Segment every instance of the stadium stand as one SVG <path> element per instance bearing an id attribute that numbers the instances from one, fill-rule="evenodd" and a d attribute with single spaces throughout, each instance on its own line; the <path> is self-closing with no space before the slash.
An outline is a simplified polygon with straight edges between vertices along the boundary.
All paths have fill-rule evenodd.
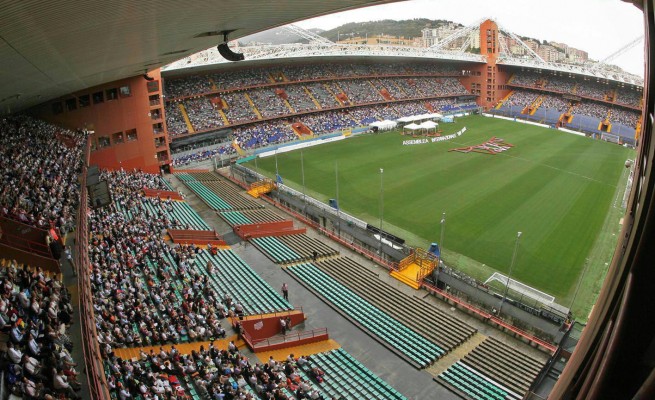
<path id="1" fill-rule="evenodd" d="M 328 352 L 315 354 L 308 358 L 307 363 L 297 366 L 310 376 L 315 375 L 317 370 L 322 372 L 321 380 L 318 384 L 325 394 L 333 398 L 393 399 L 402 399 L 406 398 L 374 374 L 344 350 L 341 348 Z"/>
<path id="2" fill-rule="evenodd" d="M 98 339 L 105 347 L 105 354 L 110 354 L 111 347 L 118 347 L 173 342 L 183 342 L 224 335 L 224 331 L 220 326 L 220 319 L 230 313 L 259 313 L 291 309 L 289 305 L 251 270 L 249 266 L 229 250 L 201 249 L 193 245 L 179 245 L 171 248 L 161 237 L 161 231 L 177 226 L 162 210 L 146 211 L 153 205 L 143 201 L 137 193 L 143 188 L 162 189 L 168 188 L 158 176 L 143 173 L 103 172 L 104 177 L 108 179 L 115 203 L 108 208 L 93 211 L 90 216 L 90 257 L 92 265 L 91 284 L 98 321 Z M 188 207 L 184 202 L 173 202 L 173 206 Z M 188 218 L 197 218 L 194 211 Z M 169 327 L 162 331 L 156 326 Z"/>
<path id="3" fill-rule="evenodd" d="M 166 122 L 168 131 L 171 136 L 174 136 L 188 133 L 189 131 L 188 127 L 179 108 L 179 104 L 176 102 L 168 102 L 165 106 Z"/>
<path id="4" fill-rule="evenodd" d="M 174 157 L 172 163 L 174 167 L 184 166 L 193 163 L 201 162 L 218 156 L 234 154 L 237 151 L 230 145 L 223 145 L 210 149 L 201 150 Z"/>
<path id="5" fill-rule="evenodd" d="M 262 205 L 245 196 L 242 192 L 230 185 L 226 185 L 223 179 L 212 173 L 195 173 L 176 173 L 176 176 L 182 180 L 186 186 L 199 196 L 210 207 L 215 210 L 253 210 L 263 208 Z"/>
<path id="6" fill-rule="evenodd" d="M 259 111 L 260 111 L 262 116 L 266 118 L 283 116 L 291 113 L 291 110 L 289 110 L 282 99 L 276 94 L 274 89 L 270 89 L 266 88 L 266 89 L 249 90 L 247 93 L 250 97 Z"/>
<path id="7" fill-rule="evenodd" d="M 290 85 L 285 87 L 286 91 L 288 95 L 288 100 L 291 106 L 292 106 L 296 113 L 308 111 L 317 110 L 317 105 L 313 103 L 313 102 L 309 95 L 305 91 L 304 87 L 301 85 Z"/>
<path id="8" fill-rule="evenodd" d="M 257 115 L 256 115 L 242 92 L 236 92 L 232 93 L 226 93 L 222 95 L 227 104 L 228 108 L 223 110 L 231 124 L 243 122 L 253 121 L 257 119 Z"/>
<path id="9" fill-rule="evenodd" d="M 429 303 L 409 295 L 390 286 L 379 280 L 376 274 L 365 268 L 348 257 L 340 257 L 332 259 L 322 260 L 313 264 L 338 281 L 346 285 L 357 294 L 382 310 L 388 313 L 400 321 L 405 323 L 447 352 L 460 345 L 474 334 L 476 330 L 455 318 L 444 313 L 438 308 Z"/>
<path id="10" fill-rule="evenodd" d="M 212 88 L 211 83 L 207 76 L 197 75 L 193 75 L 180 79 L 173 79 L 167 82 L 165 89 L 165 93 L 167 97 L 174 98 L 209 92 Z"/>
<path id="11" fill-rule="evenodd" d="M 470 399 L 509 399 L 518 400 L 523 399 L 529 388 L 531 383 L 543 367 L 543 363 L 524 354 L 516 349 L 493 338 L 487 338 L 483 342 L 437 377 L 436 380 L 452 390 Z"/>
<path id="12" fill-rule="evenodd" d="M 77 377 L 80 373 L 75 369 L 76 365 L 71 355 L 73 345 L 69 335 L 72 322 L 73 311 L 70 294 L 64 285 L 61 276 L 45 272 L 38 266 L 19 265 L 15 260 L 0 259 L 0 274 L 2 293 L 0 297 L 0 325 L 8 337 L 3 341 L 3 369 L 7 391 L 16 398 L 36 399 L 49 397 L 54 398 L 77 399 L 81 398 L 76 392 L 81 388 Z"/>
<path id="13" fill-rule="evenodd" d="M 337 107 L 341 104 L 336 100 L 336 99 L 325 87 L 322 83 L 310 83 L 305 85 L 305 86 L 311 93 L 313 97 L 317 100 L 322 109 L 328 108 Z"/>
<path id="14" fill-rule="evenodd" d="M 379 341 L 413 365 L 423 368 L 429 365 L 444 354 L 444 350 L 399 321 L 370 303 L 328 275 L 312 264 L 304 263 L 287 267 L 285 270 L 318 295 L 323 298 L 337 310 L 376 337 Z"/>
<path id="15" fill-rule="evenodd" d="M 0 216 L 16 220 L 43 229 L 58 228 L 62 234 L 72 231 L 75 225 L 74 213 L 79 201 L 79 189 L 77 185 L 77 175 L 81 172 L 83 143 L 86 138 L 85 134 L 66 130 L 27 116 L 12 116 L 0 119 Z"/>
<path id="16" fill-rule="evenodd" d="M 297 253 L 284 243 L 277 237 L 268 236 L 266 237 L 253 238 L 249 240 L 268 257 L 274 262 L 280 264 L 287 264 L 295 262 L 308 260 L 308 258 L 304 257 Z"/>
<path id="17" fill-rule="evenodd" d="M 191 123 L 196 131 L 206 130 L 219 127 L 223 125 L 222 119 L 218 115 L 218 113 L 207 97 L 200 97 L 199 98 L 189 99 L 183 102 Z"/>
<path id="18" fill-rule="evenodd" d="M 220 216 L 231 226 L 256 223 L 261 222 L 270 222 L 281 221 L 284 219 L 271 211 L 264 209 L 260 210 L 236 211 L 219 213 Z"/>
<path id="19" fill-rule="evenodd" d="M 318 259 L 338 255 L 338 251 L 332 248 L 321 241 L 316 239 L 313 239 L 304 234 L 298 234 L 294 235 L 287 235 L 278 237 L 278 240 L 287 246 L 302 258 L 307 260 L 315 257 Z"/>

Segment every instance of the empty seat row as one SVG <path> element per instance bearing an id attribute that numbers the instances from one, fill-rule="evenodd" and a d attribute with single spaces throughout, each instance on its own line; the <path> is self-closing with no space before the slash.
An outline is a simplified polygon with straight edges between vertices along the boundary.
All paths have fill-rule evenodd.
<path id="1" fill-rule="evenodd" d="M 212 172 L 190 172 L 187 174 L 195 179 L 195 180 L 200 181 L 213 181 L 220 180 L 219 176 L 216 174 Z"/>
<path id="2" fill-rule="evenodd" d="M 422 368 L 427 366 L 440 357 L 446 352 L 442 349 L 385 312 L 376 307 L 341 284 L 312 264 L 300 264 L 286 268 L 286 270 L 304 284 L 334 306 L 338 310 L 350 318 L 366 330 L 378 337 L 381 342 L 414 365 Z"/>
<path id="3" fill-rule="evenodd" d="M 304 234 L 298 234 L 294 235 L 287 235 L 278 237 L 278 239 L 302 257 L 307 259 L 313 256 L 315 251 L 318 257 L 327 257 L 339 254 L 339 252 L 321 241 L 311 238 Z"/>
<path id="4" fill-rule="evenodd" d="M 289 310 L 293 307 L 231 250 L 219 250 L 215 255 L 205 251 L 200 252 L 196 257 L 195 267 L 202 273 L 207 275 L 215 284 L 220 293 L 231 293 L 235 302 L 240 302 L 244 307 L 245 314 L 258 314 Z M 210 275 L 207 271 L 207 261 L 213 262 L 214 270 Z"/>
<path id="5" fill-rule="evenodd" d="M 381 400 L 392 399 L 406 399 L 404 396 L 364 366 L 347 352 L 341 348 L 323 353 L 319 353 L 312 356 L 309 362 L 309 367 L 317 367 L 325 372 L 324 381 L 318 385 L 318 386 L 329 395 L 337 398 L 342 396 L 348 398 L 377 399 Z"/>
<path id="6" fill-rule="evenodd" d="M 211 208 L 215 210 L 221 211 L 226 210 L 231 210 L 234 208 L 220 197 L 210 190 L 200 182 L 196 181 L 184 181 L 185 185 L 197 195 Z"/>
<path id="7" fill-rule="evenodd" d="M 513 347 L 492 338 L 488 338 L 474 349 L 461 360 L 462 363 L 469 367 L 474 369 L 516 392 L 523 393 L 529 389 L 531 383 L 539 373 L 544 363 L 525 354 Z"/>
<path id="8" fill-rule="evenodd" d="M 500 385 L 469 367 L 459 362 L 456 362 L 444 372 L 439 375 L 437 381 L 444 381 L 457 390 L 467 395 L 467 397 L 474 399 L 489 400 L 522 399 L 521 395 L 510 390 Z"/>
<path id="9" fill-rule="evenodd" d="M 416 331 L 436 344 L 447 352 L 458 346 L 475 334 L 476 329 L 452 316 L 445 313 L 435 305 L 424 300 L 407 294 L 379 279 L 377 274 L 347 257 L 340 257 L 319 261 L 314 264 L 375 305 L 399 320 L 413 327 Z"/>
<path id="10" fill-rule="evenodd" d="M 179 179 L 184 182 L 192 181 L 196 181 L 195 177 L 188 173 L 175 173 L 174 175 Z"/>
<path id="11" fill-rule="evenodd" d="M 281 242 L 277 237 L 262 237 L 258 238 L 254 238 L 249 240 L 274 262 L 280 264 L 285 264 L 306 259 Z"/>
<path id="12" fill-rule="evenodd" d="M 218 181 L 206 181 L 202 183 L 208 189 L 223 199 L 232 206 L 233 209 L 238 210 L 254 210 L 264 208 L 261 204 L 251 198 L 247 197 L 246 196 L 244 191 L 225 181 Z"/>
<path id="13" fill-rule="evenodd" d="M 218 214 L 231 226 L 247 224 L 253 223 L 254 222 L 247 217 L 241 212 L 239 211 L 229 211 L 225 212 L 222 212 Z"/>

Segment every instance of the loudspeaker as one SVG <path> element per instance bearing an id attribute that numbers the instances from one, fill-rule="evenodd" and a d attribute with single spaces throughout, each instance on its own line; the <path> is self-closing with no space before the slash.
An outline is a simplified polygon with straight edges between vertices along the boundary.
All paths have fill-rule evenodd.
<path id="1" fill-rule="evenodd" d="M 235 62 L 244 60 L 245 58 L 243 54 L 241 53 L 236 53 L 232 51 L 229 47 L 225 41 L 225 43 L 218 44 L 217 49 L 220 55 L 224 57 L 226 60 Z"/>
<path id="2" fill-rule="evenodd" d="M 111 204 L 111 196 L 109 191 L 107 181 L 100 181 L 95 184 L 87 186 L 90 203 L 92 208 L 100 208 Z"/>
<path id="3" fill-rule="evenodd" d="M 93 166 L 89 166 L 87 172 L 87 178 L 86 183 L 87 187 L 93 185 L 97 184 L 100 180 L 99 176 L 100 172 L 98 167 L 94 165 Z"/>

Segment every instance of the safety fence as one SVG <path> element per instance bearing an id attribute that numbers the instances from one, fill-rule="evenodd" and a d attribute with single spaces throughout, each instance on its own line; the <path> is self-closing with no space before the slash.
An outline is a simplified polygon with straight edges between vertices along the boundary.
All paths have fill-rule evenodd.
<path id="1" fill-rule="evenodd" d="M 103 362 L 98 342 L 94 314 L 92 295 L 90 283 L 90 273 L 88 253 L 88 194 L 86 184 L 90 146 L 90 141 L 88 138 L 84 153 L 84 163 L 80 183 L 80 204 L 77 215 L 77 229 L 75 235 L 77 249 L 74 261 L 74 266 L 78 279 L 78 289 L 79 295 L 78 304 L 81 326 L 83 351 L 90 398 L 95 399 L 109 399 L 110 395 L 104 372 Z"/>

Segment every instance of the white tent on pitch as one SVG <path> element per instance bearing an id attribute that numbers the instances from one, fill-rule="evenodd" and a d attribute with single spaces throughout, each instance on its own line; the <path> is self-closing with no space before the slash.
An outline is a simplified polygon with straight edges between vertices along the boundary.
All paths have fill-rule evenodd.
<path id="1" fill-rule="evenodd" d="M 412 124 L 405 125 L 403 128 L 403 135 L 407 131 L 414 133 L 423 129 L 421 126 L 414 123 L 410 123 Z"/>
<path id="2" fill-rule="evenodd" d="M 383 121 L 376 121 L 368 125 L 371 127 L 377 127 L 379 131 L 380 130 L 390 130 L 395 128 L 398 124 L 394 121 L 385 120 Z"/>
<path id="3" fill-rule="evenodd" d="M 431 130 L 432 131 L 436 134 L 439 124 L 433 121 L 425 121 L 419 125 L 420 128 L 425 130 L 429 134 Z"/>

